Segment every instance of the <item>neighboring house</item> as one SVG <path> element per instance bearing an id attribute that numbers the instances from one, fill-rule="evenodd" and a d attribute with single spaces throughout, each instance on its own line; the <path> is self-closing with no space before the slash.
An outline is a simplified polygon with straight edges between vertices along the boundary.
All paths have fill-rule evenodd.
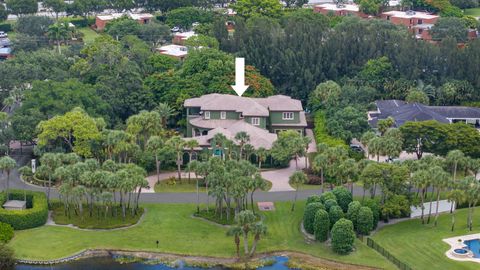
<path id="1" fill-rule="evenodd" d="M 417 37 L 415 38 L 426 40 L 428 41 L 432 39 L 430 34 L 430 30 L 440 17 L 440 16 L 428 13 L 409 10 L 407 11 L 390 11 L 382 13 L 380 16 L 383 19 L 391 22 L 397 25 L 402 25 L 408 28 L 409 32 L 413 33 Z"/>
<path id="2" fill-rule="evenodd" d="M 355 4 L 343 4 L 323 3 L 325 4 L 315 5 L 314 8 L 314 12 L 320 13 L 326 15 L 333 14 L 331 15 L 340 16 L 345 16 L 349 15 L 354 16 L 358 16 L 364 18 L 370 17 L 367 15 L 359 11 L 359 6 Z"/>
<path id="3" fill-rule="evenodd" d="M 188 54 L 188 48 L 185 46 L 170 44 L 172 45 L 167 45 L 157 48 L 157 51 L 161 54 L 163 54 L 183 61 L 186 57 Z"/>
<path id="4" fill-rule="evenodd" d="M 2 47 L 4 48 L 0 48 L 0 60 L 3 60 L 8 59 L 14 56 L 12 54 L 12 49 L 8 47 Z"/>
<path id="5" fill-rule="evenodd" d="M 186 137 L 191 137 L 199 142 L 202 147 L 209 147 L 212 139 L 216 133 L 223 133 L 229 139 L 233 139 L 238 132 L 243 131 L 247 132 L 250 136 L 250 144 L 255 148 L 262 147 L 270 150 L 273 143 L 277 138 L 277 133 L 286 130 L 295 130 L 302 134 L 307 125 L 304 111 L 300 101 L 287 96 L 279 95 L 263 98 L 256 98 L 240 97 L 235 95 L 219 94 L 209 94 L 197 98 L 187 99 L 184 103 L 187 116 L 187 126 Z"/>
<path id="6" fill-rule="evenodd" d="M 372 111 L 368 113 L 368 117 L 370 125 L 375 128 L 377 125 L 378 120 L 385 119 L 391 116 L 395 121 L 395 126 L 398 127 L 402 125 L 406 122 L 411 122 L 433 120 L 443 123 L 451 123 L 462 122 L 473 125 L 477 128 L 480 128 L 480 108 L 460 106 L 429 106 L 418 103 L 407 103 L 401 100 L 379 100 L 375 102 L 377 107 L 377 111 Z"/>
<path id="7" fill-rule="evenodd" d="M 104 30 L 106 26 L 110 21 L 121 18 L 125 16 L 133 20 L 137 21 L 141 24 L 146 24 L 150 22 L 154 17 L 152 14 L 146 13 L 133 14 L 131 13 L 114 13 L 112 14 L 102 15 L 98 15 L 96 16 L 95 25 L 95 29 L 99 31 L 100 31 Z"/>
<path id="8" fill-rule="evenodd" d="M 185 41 L 192 37 L 198 35 L 193 31 L 187 31 L 189 32 L 176 33 L 173 38 L 172 43 L 176 45 L 181 45 L 181 46 L 185 45 Z"/>

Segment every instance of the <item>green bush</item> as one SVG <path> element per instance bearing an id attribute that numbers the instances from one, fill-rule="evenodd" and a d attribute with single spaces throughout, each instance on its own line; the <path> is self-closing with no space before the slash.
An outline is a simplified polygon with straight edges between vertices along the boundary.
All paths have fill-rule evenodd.
<path id="1" fill-rule="evenodd" d="M 329 212 L 330 226 L 332 226 L 339 220 L 343 218 L 344 218 L 344 214 L 340 206 L 335 205 L 330 208 Z"/>
<path id="2" fill-rule="evenodd" d="M 325 210 L 321 209 L 320 208 L 315 215 L 314 224 L 314 231 L 315 239 L 321 242 L 325 242 L 328 238 L 328 234 L 330 230 L 330 222 L 329 215 Z"/>
<path id="3" fill-rule="evenodd" d="M 367 207 L 371 209 L 373 216 L 373 225 L 372 229 L 374 229 L 376 228 L 380 218 L 380 206 L 378 200 L 374 199 L 367 199 L 362 202 L 362 205 Z"/>
<path id="4" fill-rule="evenodd" d="M 7 243 L 12 239 L 14 235 L 14 231 L 11 225 L 8 225 L 10 224 L 0 222 L 0 243 Z"/>
<path id="5" fill-rule="evenodd" d="M 368 207 L 364 206 L 359 209 L 356 228 L 357 232 L 362 235 L 368 235 L 373 228 L 373 219 L 374 221 L 372 210 Z"/>
<path id="6" fill-rule="evenodd" d="M 320 195 L 320 197 L 321 201 L 324 205 L 327 200 L 332 199 L 336 201 L 336 197 L 335 196 L 332 192 L 328 191 Z"/>
<path id="7" fill-rule="evenodd" d="M 344 187 L 335 187 L 332 191 L 332 192 L 335 196 L 338 204 L 342 209 L 345 212 L 347 212 L 349 204 L 354 200 L 350 191 Z"/>
<path id="8" fill-rule="evenodd" d="M 384 220 L 387 221 L 391 218 L 400 218 L 407 217 L 409 216 L 411 211 L 410 204 L 410 203 L 407 197 L 403 195 L 392 195 L 386 201 L 381 209 L 381 213 Z"/>
<path id="9" fill-rule="evenodd" d="M 315 233 L 314 232 L 314 226 L 315 216 L 318 210 L 322 209 L 324 210 L 325 209 L 324 205 L 319 202 L 314 202 L 316 203 L 311 203 L 306 206 L 303 218 L 303 224 L 305 231 L 311 234 Z"/>
<path id="10" fill-rule="evenodd" d="M 313 203 L 320 202 L 321 204 L 321 197 L 318 195 L 313 195 L 311 197 L 310 195 L 307 199 L 306 204 L 307 205 L 311 203 Z"/>
<path id="11" fill-rule="evenodd" d="M 45 224 L 47 220 L 48 216 L 48 207 L 46 198 L 45 194 L 41 192 L 37 192 L 27 191 L 27 210 L 6 210 L 0 207 L 0 221 L 11 225 L 15 230 L 19 230 L 28 229 L 41 226 Z M 10 199 L 14 199 L 23 200 L 24 196 L 24 192 L 20 190 L 10 190 Z M 1 192 L 0 195 L 0 203 L 3 205 L 7 200 L 5 192 Z"/>
<path id="12" fill-rule="evenodd" d="M 330 211 L 331 207 L 336 206 L 338 206 L 338 202 L 337 204 L 336 200 L 332 199 L 328 199 L 330 200 L 327 200 L 324 204 L 326 211 Z"/>
<path id="13" fill-rule="evenodd" d="M 314 130 L 315 136 L 316 141 L 324 143 L 330 147 L 341 146 L 345 147 L 347 149 L 348 147 L 342 139 L 332 137 L 327 133 L 326 122 L 326 117 L 325 112 L 321 111 L 317 111 L 315 114 L 315 126 Z"/>
<path id="14" fill-rule="evenodd" d="M 13 270 L 15 267 L 16 262 L 13 250 L 7 246 L 3 244 L 0 244 L 0 269 L 5 270 Z"/>
<path id="15" fill-rule="evenodd" d="M 353 223 L 349 220 L 342 218 L 336 222 L 333 226 L 332 231 L 332 247 L 333 251 L 339 254 L 347 254 L 353 251 L 355 238 L 355 233 L 353 229 Z"/>
<path id="16" fill-rule="evenodd" d="M 362 207 L 359 201 L 353 201 L 348 205 L 348 209 L 346 217 L 353 223 L 355 230 L 357 227 L 357 221 L 359 213 L 360 208 Z"/>
<path id="17" fill-rule="evenodd" d="M 0 24 L 0 31 L 9 32 L 13 31 L 12 30 L 12 25 L 9 23 L 4 23 Z"/>

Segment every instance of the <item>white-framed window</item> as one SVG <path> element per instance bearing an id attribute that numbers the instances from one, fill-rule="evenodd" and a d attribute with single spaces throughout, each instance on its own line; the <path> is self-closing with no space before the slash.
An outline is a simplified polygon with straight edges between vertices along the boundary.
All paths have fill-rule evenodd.
<path id="1" fill-rule="evenodd" d="M 252 117 L 254 118 L 251 118 L 251 124 L 255 126 L 259 126 L 260 124 L 260 118 L 256 117 Z"/>
<path id="2" fill-rule="evenodd" d="M 210 119 L 210 111 L 205 111 L 204 114 L 204 119 Z"/>
<path id="3" fill-rule="evenodd" d="M 226 113 L 227 115 L 226 111 L 221 111 L 220 116 L 221 119 L 226 119 Z"/>
<path id="4" fill-rule="evenodd" d="M 283 120 L 293 120 L 294 118 L 294 113 L 292 112 L 283 112 L 282 117 Z"/>

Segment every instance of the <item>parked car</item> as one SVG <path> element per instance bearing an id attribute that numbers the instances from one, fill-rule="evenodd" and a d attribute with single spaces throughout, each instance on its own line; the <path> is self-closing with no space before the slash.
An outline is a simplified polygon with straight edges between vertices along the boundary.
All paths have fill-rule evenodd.
<path id="1" fill-rule="evenodd" d="M 350 149 L 356 152 L 364 152 L 363 148 L 359 145 L 355 144 L 350 144 Z"/>
<path id="2" fill-rule="evenodd" d="M 0 31 L 0 38 L 7 38 L 8 36 L 8 34 L 3 31 Z"/>
<path id="3" fill-rule="evenodd" d="M 179 32 L 180 30 L 181 29 L 177 26 L 176 26 L 172 28 L 171 31 L 172 32 Z"/>

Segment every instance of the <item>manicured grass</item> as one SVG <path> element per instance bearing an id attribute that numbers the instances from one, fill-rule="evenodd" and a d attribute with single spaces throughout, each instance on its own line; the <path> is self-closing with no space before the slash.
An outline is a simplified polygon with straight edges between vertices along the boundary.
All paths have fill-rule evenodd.
<path id="1" fill-rule="evenodd" d="M 464 13 L 466 15 L 474 16 L 476 17 L 480 17 L 480 8 L 473 8 L 469 9 L 466 9 Z"/>
<path id="2" fill-rule="evenodd" d="M 52 259 L 67 256 L 88 248 L 98 248 L 121 249 L 166 252 L 181 254 L 227 257 L 235 256 L 234 239 L 226 236 L 227 229 L 196 218 L 191 217 L 195 209 L 195 204 L 145 204 L 146 211 L 145 218 L 137 226 L 123 230 L 97 232 L 93 231 L 84 231 L 62 227 L 48 226 L 22 231 L 17 231 L 14 238 L 9 244 L 15 251 L 18 258 L 33 259 Z M 393 265 L 380 255 L 359 241 L 356 242 L 356 251 L 350 255 L 340 256 L 332 252 L 326 244 L 319 243 L 307 244 L 299 228 L 303 214 L 304 202 L 298 202 L 295 212 L 290 211 L 291 204 L 286 202 L 275 203 L 276 211 L 270 212 L 264 212 L 268 233 L 260 242 L 258 248 L 259 252 L 286 250 L 297 251 L 328 259 L 350 263 L 368 265 L 388 269 L 396 269 Z M 156 248 L 155 240 L 160 240 L 160 247 Z"/>
<path id="3" fill-rule="evenodd" d="M 83 28 L 79 28 L 78 31 L 82 32 L 84 35 L 83 39 L 85 44 L 89 44 L 93 42 L 96 38 L 100 36 L 100 34 L 99 34 L 90 28 L 89 27 L 85 27 Z"/>
<path id="4" fill-rule="evenodd" d="M 177 181 L 173 182 L 169 180 L 164 180 L 159 183 L 155 184 L 154 189 L 156 193 L 175 193 L 180 192 L 191 193 L 196 192 L 196 182 L 194 178 L 193 178 L 189 181 L 186 179 L 182 179 L 182 181 Z M 266 191 L 270 190 L 273 184 L 269 181 L 265 180 L 267 184 Z M 200 186 L 199 189 L 200 192 L 203 193 L 206 191 L 204 186 Z"/>
<path id="5" fill-rule="evenodd" d="M 128 209 L 124 220 L 122 216 L 122 210 L 120 207 L 116 207 L 113 211 L 117 213 L 116 217 L 111 215 L 111 210 L 105 217 L 104 207 L 94 207 L 94 208 L 90 217 L 89 209 L 87 205 L 84 206 L 84 211 L 82 216 L 76 215 L 72 209 L 70 212 L 70 217 L 65 214 L 64 208 L 61 203 L 54 203 L 52 217 L 56 224 L 66 225 L 71 224 L 80 228 L 91 229 L 110 229 L 130 226 L 137 223 L 144 212 L 143 208 L 141 208 L 137 211 L 137 215 L 132 214 Z"/>
<path id="6" fill-rule="evenodd" d="M 453 269 L 457 270 L 468 269 L 480 269 L 480 264 L 471 262 L 460 262 L 449 259 L 445 256 L 445 252 L 451 247 L 442 241 L 442 239 L 476 233 L 480 232 L 479 208 L 474 216 L 474 229 L 471 233 L 466 227 L 467 209 L 458 210 L 456 217 L 456 228 L 454 232 L 450 232 L 451 218 L 450 214 L 444 214 L 439 217 L 439 224 L 436 228 L 432 224 L 428 225 L 422 225 L 420 220 L 416 219 L 403 222 L 383 228 L 372 237 L 375 241 L 392 254 L 415 269 Z"/>

